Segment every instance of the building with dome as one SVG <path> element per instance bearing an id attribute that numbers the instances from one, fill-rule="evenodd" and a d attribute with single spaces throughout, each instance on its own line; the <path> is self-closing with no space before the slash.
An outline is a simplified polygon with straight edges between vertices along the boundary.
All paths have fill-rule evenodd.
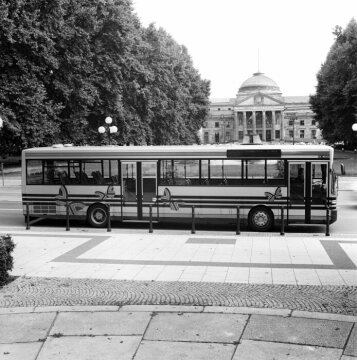
<path id="1" fill-rule="evenodd" d="M 242 143 L 279 142 L 291 142 L 320 143 L 322 139 L 309 103 L 309 96 L 283 96 L 279 87 L 275 81 L 258 71 L 242 83 L 235 98 L 221 99 L 212 99 L 210 105 L 210 112 L 207 120 L 201 130 L 201 141 L 206 144 L 235 142 Z"/>

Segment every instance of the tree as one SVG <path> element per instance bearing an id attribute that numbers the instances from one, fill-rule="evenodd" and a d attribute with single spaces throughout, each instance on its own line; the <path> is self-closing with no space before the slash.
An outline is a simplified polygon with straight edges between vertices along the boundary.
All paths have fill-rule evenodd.
<path id="1" fill-rule="evenodd" d="M 333 34 L 337 37 L 328 54 L 325 62 L 317 75 L 318 84 L 317 85 L 316 95 L 310 97 L 310 102 L 315 113 L 315 118 L 318 122 L 321 129 L 323 137 L 328 141 L 332 143 L 345 140 L 345 144 L 356 143 L 355 134 L 351 131 L 352 124 L 356 122 L 357 106 L 357 23 L 353 18 L 344 31 L 340 26 L 336 26 Z"/>
<path id="2" fill-rule="evenodd" d="M 2 154 L 17 151 L 25 147 L 44 145 L 48 141 L 56 136 L 58 127 L 55 121 L 59 108 L 47 95 L 45 87 L 40 78 L 46 77 L 47 71 L 56 61 L 53 55 L 53 44 L 47 33 L 38 26 L 38 5 L 35 0 L 29 1 L 2 1 L 0 5 L 0 45 L 1 49 L 0 64 L 0 113 L 4 120 L 4 127 L 0 134 L 0 150 Z"/>
<path id="3" fill-rule="evenodd" d="M 148 43 L 143 55 L 142 62 L 147 65 L 148 73 L 146 85 L 148 97 L 146 107 L 147 118 L 151 125 L 152 135 L 150 142 L 157 144 L 190 144 L 199 142 L 197 134 L 208 113 L 208 98 L 211 86 L 207 80 L 202 80 L 198 72 L 193 66 L 192 61 L 185 47 L 178 44 L 162 28 L 156 29 L 154 25 L 150 25 L 144 32 L 144 40 Z"/>
<path id="4" fill-rule="evenodd" d="M 4 120 L 4 127 L 0 134 L 1 152 L 17 152 L 26 147 L 50 145 L 56 142 L 79 144 L 96 144 L 102 140 L 96 131 L 108 115 L 116 121 L 119 131 L 112 139 L 115 144 L 172 144 L 197 142 L 197 132 L 203 122 L 208 110 L 209 83 L 201 79 L 185 48 L 177 43 L 162 29 L 157 30 L 154 26 L 143 28 L 133 10 L 130 0 L 3 0 L 0 5 L 1 21 L 0 26 L 0 115 Z"/>

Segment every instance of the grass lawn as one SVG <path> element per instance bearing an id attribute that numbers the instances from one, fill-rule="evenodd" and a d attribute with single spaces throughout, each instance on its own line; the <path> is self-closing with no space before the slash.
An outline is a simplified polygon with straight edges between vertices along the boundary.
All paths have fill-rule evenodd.
<path id="1" fill-rule="evenodd" d="M 357 176 L 357 154 L 352 151 L 347 151 L 343 152 L 340 150 L 335 150 L 334 161 L 333 167 L 336 173 L 336 174 L 341 175 L 341 164 L 343 164 L 345 168 L 345 175 L 348 176 Z"/>

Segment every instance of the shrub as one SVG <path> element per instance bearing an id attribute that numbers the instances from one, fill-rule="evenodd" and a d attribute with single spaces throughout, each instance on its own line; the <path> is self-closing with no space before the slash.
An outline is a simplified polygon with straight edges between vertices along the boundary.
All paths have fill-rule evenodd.
<path id="1" fill-rule="evenodd" d="M 10 235 L 8 234 L 6 235 L 1 235 L 0 238 L 0 286 L 5 284 L 8 280 L 9 276 L 8 272 L 12 270 L 13 268 L 13 258 L 11 254 L 15 247 L 15 245 Z"/>

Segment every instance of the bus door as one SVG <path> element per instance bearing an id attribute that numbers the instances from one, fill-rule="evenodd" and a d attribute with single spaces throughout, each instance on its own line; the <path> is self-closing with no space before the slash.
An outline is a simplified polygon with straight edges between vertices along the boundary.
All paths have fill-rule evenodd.
<path id="1" fill-rule="evenodd" d="M 306 211 L 306 207 L 307 203 L 306 200 L 307 192 L 306 194 L 307 178 L 307 170 L 305 162 L 290 162 L 289 165 L 289 196 L 291 208 L 289 211 L 289 220 L 301 220 L 305 217 L 304 222 L 306 222 L 310 217 L 311 207 L 309 211 Z"/>
<path id="2" fill-rule="evenodd" d="M 311 223 L 311 210 L 314 209 L 316 210 L 320 208 L 321 211 L 321 206 L 325 206 L 328 195 L 328 163 L 319 161 L 317 162 L 311 161 L 304 163 L 295 162 L 289 164 L 289 174 L 290 202 L 293 209 L 296 209 L 304 207 L 305 211 L 305 223 Z M 292 209 L 290 213 L 294 213 Z"/>
<path id="3" fill-rule="evenodd" d="M 152 204 L 152 200 L 156 197 L 157 189 L 157 163 L 153 161 L 122 161 L 122 183 L 123 213 L 123 217 L 139 219 L 148 218 L 149 214 L 149 205 Z M 152 206 L 153 217 L 156 217 L 156 207 Z"/>
<path id="4" fill-rule="evenodd" d="M 325 206 L 328 196 L 329 196 L 328 191 L 329 187 L 328 180 L 328 175 L 329 171 L 327 162 L 311 162 L 311 202 L 312 206 Z"/>

